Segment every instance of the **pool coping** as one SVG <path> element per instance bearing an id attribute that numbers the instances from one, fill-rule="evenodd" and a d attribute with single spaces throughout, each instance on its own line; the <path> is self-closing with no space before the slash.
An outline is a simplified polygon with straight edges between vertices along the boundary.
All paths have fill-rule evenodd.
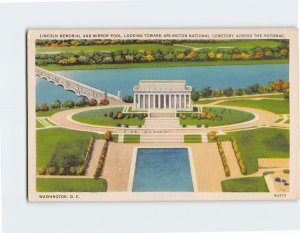
<path id="1" fill-rule="evenodd" d="M 135 171 L 137 155 L 138 149 L 157 148 L 167 148 L 165 149 L 174 148 L 184 148 L 188 149 L 188 154 L 190 169 L 192 181 L 193 188 L 193 192 L 198 192 L 198 186 L 195 169 L 194 165 L 194 161 L 193 157 L 192 148 L 188 146 L 169 146 L 171 147 L 163 146 L 135 146 L 133 149 L 133 154 L 131 162 L 130 172 L 129 175 L 127 191 L 130 192 L 132 192 Z M 187 192 L 185 193 L 190 193 L 188 192 Z"/>

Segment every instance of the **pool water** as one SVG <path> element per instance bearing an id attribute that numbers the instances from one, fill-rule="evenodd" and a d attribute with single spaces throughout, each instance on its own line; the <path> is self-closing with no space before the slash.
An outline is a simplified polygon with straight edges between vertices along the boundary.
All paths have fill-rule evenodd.
<path id="1" fill-rule="evenodd" d="M 194 192 L 193 185 L 189 160 L 188 149 L 186 148 L 138 148 L 137 153 L 132 191 L 135 192 Z"/>

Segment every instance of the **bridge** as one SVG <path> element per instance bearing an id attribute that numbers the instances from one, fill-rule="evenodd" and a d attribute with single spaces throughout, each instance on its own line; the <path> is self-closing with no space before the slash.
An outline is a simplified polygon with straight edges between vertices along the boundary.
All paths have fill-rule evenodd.
<path id="1" fill-rule="evenodd" d="M 99 102 L 101 99 L 105 99 L 109 101 L 111 104 L 111 102 L 116 103 L 123 103 L 121 97 L 110 94 L 106 92 L 89 86 L 73 80 L 57 74 L 41 68 L 37 67 L 35 67 L 35 73 L 37 77 L 46 79 L 48 81 L 53 83 L 57 86 L 62 86 L 65 90 L 69 90 L 73 92 L 78 96 L 83 96 L 89 99 L 95 99 Z"/>

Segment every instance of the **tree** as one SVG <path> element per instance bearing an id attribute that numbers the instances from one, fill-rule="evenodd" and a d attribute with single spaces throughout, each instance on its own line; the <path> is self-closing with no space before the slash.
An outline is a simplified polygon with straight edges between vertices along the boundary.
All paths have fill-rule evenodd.
<path id="1" fill-rule="evenodd" d="M 40 111 L 48 111 L 49 109 L 49 107 L 47 103 L 44 103 L 39 107 Z"/>
<path id="2" fill-rule="evenodd" d="M 97 100 L 92 98 L 93 99 L 89 99 L 88 101 L 88 105 L 92 106 L 96 106 L 97 104 Z"/>
<path id="3" fill-rule="evenodd" d="M 133 97 L 131 96 L 125 96 L 124 98 L 123 96 L 123 101 L 127 103 L 133 103 Z"/>
<path id="4" fill-rule="evenodd" d="M 203 88 L 200 92 L 202 97 L 205 98 L 210 97 L 212 94 L 212 90 L 210 86 L 207 86 Z"/>
<path id="5" fill-rule="evenodd" d="M 193 101 L 198 101 L 200 97 L 200 95 L 198 91 L 192 90 L 191 95 L 192 102 Z"/>
<path id="6" fill-rule="evenodd" d="M 289 100 L 289 90 L 287 89 L 288 90 L 284 90 L 283 95 L 284 93 L 284 99 Z"/>
<path id="7" fill-rule="evenodd" d="M 63 106 L 67 108 L 72 108 L 76 105 L 75 104 L 72 100 L 68 100 L 64 102 Z"/>
<path id="8" fill-rule="evenodd" d="M 111 131 L 106 131 L 104 134 L 104 138 L 107 142 L 108 141 L 111 139 L 112 135 Z"/>
<path id="9" fill-rule="evenodd" d="M 225 89 L 224 92 L 225 96 L 227 96 L 228 97 L 233 95 L 233 88 L 231 87 L 229 87 Z"/>
<path id="10" fill-rule="evenodd" d="M 86 105 L 87 103 L 85 99 L 83 98 L 81 99 L 76 102 L 76 106 L 81 107 Z"/>
<path id="11" fill-rule="evenodd" d="M 56 108 L 61 108 L 61 104 L 60 100 L 55 100 L 51 105 L 50 104 L 51 108 L 58 109 Z"/>
<path id="12" fill-rule="evenodd" d="M 243 89 L 240 88 L 236 90 L 236 95 L 240 96 L 243 95 Z"/>

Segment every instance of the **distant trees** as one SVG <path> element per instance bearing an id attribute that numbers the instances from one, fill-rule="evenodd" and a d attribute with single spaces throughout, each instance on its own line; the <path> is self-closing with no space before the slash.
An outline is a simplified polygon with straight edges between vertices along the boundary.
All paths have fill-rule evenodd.
<path id="1" fill-rule="evenodd" d="M 61 103 L 60 100 L 56 100 L 49 106 L 52 108 L 56 109 L 61 107 Z"/>
<path id="2" fill-rule="evenodd" d="M 69 108 L 73 108 L 75 105 L 74 101 L 70 100 L 68 100 L 64 102 L 63 107 Z"/>
<path id="3" fill-rule="evenodd" d="M 198 101 L 200 97 L 200 95 L 198 91 L 192 90 L 191 95 L 192 102 L 193 101 Z"/>
<path id="4" fill-rule="evenodd" d="M 125 96 L 124 98 L 123 96 L 123 101 L 127 103 L 133 103 L 133 97 L 131 96 Z"/>
<path id="5" fill-rule="evenodd" d="M 210 97 L 211 96 L 213 91 L 212 90 L 210 86 L 207 86 L 203 88 L 200 92 L 202 97 L 205 98 Z"/>
<path id="6" fill-rule="evenodd" d="M 285 59 L 289 58 L 289 45 L 284 39 L 279 46 L 270 48 L 271 47 L 265 47 L 263 48 L 258 46 L 254 48 L 245 49 L 233 48 L 220 48 L 216 50 L 204 48 L 199 50 L 188 49 L 182 50 L 176 50 L 172 47 L 163 50 L 158 47 L 157 49 L 139 50 L 132 50 L 126 49 L 114 51 L 86 52 L 66 52 L 58 54 L 36 54 L 36 65 L 41 66 L 50 64 L 67 65 L 107 64 L 138 63 L 161 62 L 174 62 L 183 61 L 187 62 L 194 61 L 217 61 L 244 60 Z M 98 45 L 131 44 L 147 44 L 152 43 L 156 44 L 173 45 L 173 43 L 198 42 L 196 40 L 123 40 L 37 40 L 36 43 L 38 47 L 64 47 L 75 46 Z M 207 42 L 211 43 L 211 41 L 201 41 L 201 43 Z"/>

